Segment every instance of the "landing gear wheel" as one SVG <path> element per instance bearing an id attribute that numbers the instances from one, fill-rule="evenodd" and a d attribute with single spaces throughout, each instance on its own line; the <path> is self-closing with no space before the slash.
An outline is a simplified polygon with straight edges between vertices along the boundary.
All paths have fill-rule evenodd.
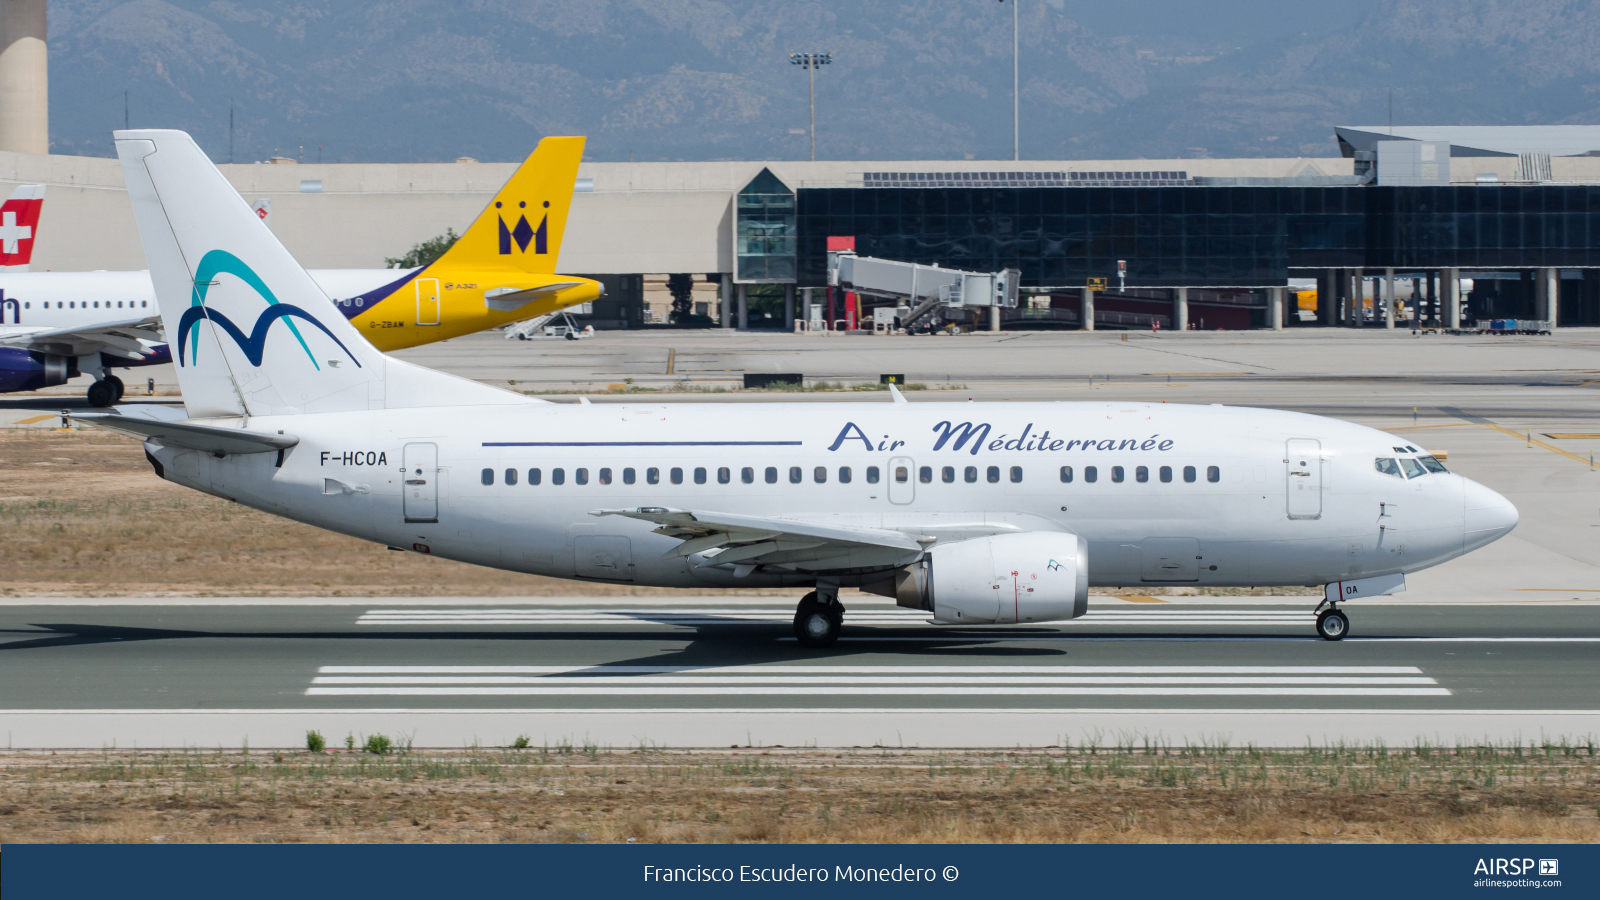
<path id="1" fill-rule="evenodd" d="M 108 375 L 104 381 L 110 385 L 114 391 L 114 398 L 113 402 L 120 402 L 124 395 L 125 389 L 124 383 L 117 377 L 113 375 Z"/>
<path id="2" fill-rule="evenodd" d="M 829 647 L 838 639 L 845 610 L 837 601 L 826 604 L 820 601 L 816 592 L 810 592 L 799 602 L 794 620 L 794 629 L 797 640 L 804 648 L 819 649 Z"/>
<path id="3" fill-rule="evenodd" d="M 1334 641 L 1342 640 L 1349 633 L 1349 620 L 1343 612 L 1336 609 L 1331 609 L 1321 613 L 1316 620 L 1316 628 L 1319 635 L 1325 640 Z"/>
<path id="4" fill-rule="evenodd" d="M 116 392 L 112 385 L 105 380 L 94 382 L 87 390 L 87 400 L 91 406 L 99 408 L 109 407 L 116 402 Z"/>

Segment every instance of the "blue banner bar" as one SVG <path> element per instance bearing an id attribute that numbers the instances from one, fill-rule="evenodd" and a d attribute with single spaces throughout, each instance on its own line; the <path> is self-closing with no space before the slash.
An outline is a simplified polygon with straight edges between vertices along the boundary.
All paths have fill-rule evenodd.
<path id="1" fill-rule="evenodd" d="M 1369 845 L 797 846 L 637 845 L 385 845 L 371 846 L 285 845 L 87 846 L 8 845 L 0 853 L 0 891 L 7 900 L 137 900 L 141 898 L 226 897 L 230 900 L 373 897 L 442 900 L 464 896 L 505 898 L 771 896 L 777 897 L 918 896 L 949 898 L 1071 897 L 1091 893 L 1105 897 L 1249 898 L 1423 898 L 1517 896 L 1595 897 L 1600 886 L 1600 847 L 1589 845 Z"/>

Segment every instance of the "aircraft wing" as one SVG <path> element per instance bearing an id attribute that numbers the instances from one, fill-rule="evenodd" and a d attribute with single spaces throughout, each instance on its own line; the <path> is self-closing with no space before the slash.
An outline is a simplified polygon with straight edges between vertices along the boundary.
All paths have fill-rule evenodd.
<path id="1" fill-rule="evenodd" d="M 299 439 L 295 436 L 214 425 L 201 424 L 182 419 L 114 412 L 67 412 L 69 418 L 145 440 L 154 440 L 165 446 L 174 446 L 220 454 L 249 454 L 285 450 L 299 444 Z"/>
<path id="2" fill-rule="evenodd" d="M 124 320 L 110 321 L 39 331 L 0 335 L 0 346 L 9 346 L 64 356 L 84 356 L 99 352 L 134 360 L 143 360 L 149 353 L 149 345 L 164 341 L 159 315 Z"/>
<path id="3" fill-rule="evenodd" d="M 700 556 L 704 561 L 698 565 L 733 565 L 735 569 L 767 565 L 811 571 L 875 568 L 906 565 L 916 560 L 923 551 L 923 543 L 898 530 L 821 524 L 789 519 L 656 507 L 644 507 L 635 509 L 604 509 L 591 512 L 596 516 L 618 515 L 658 524 L 654 532 L 683 540 L 663 558 Z"/>

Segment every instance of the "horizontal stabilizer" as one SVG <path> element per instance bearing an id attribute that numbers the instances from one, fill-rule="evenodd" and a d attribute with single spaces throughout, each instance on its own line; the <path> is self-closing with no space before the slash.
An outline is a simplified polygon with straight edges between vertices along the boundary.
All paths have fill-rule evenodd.
<path id="1" fill-rule="evenodd" d="M 564 281 L 526 288 L 510 287 L 497 288 L 484 291 L 484 304 L 491 309 L 503 312 L 511 312 L 533 301 L 570 288 L 585 286 L 591 282 L 585 281 Z"/>
<path id="2" fill-rule="evenodd" d="M 299 437 L 214 425 L 204 425 L 184 420 L 177 421 L 107 412 L 67 413 L 71 419 L 146 440 L 154 440 L 165 446 L 174 446 L 218 454 L 245 454 L 273 452 L 290 448 L 299 443 Z"/>

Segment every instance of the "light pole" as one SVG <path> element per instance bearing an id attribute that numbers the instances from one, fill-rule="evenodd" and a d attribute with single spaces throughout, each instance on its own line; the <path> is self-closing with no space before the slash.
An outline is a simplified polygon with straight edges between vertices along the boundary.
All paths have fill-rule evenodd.
<path id="1" fill-rule="evenodd" d="M 815 99 L 814 84 L 815 72 L 818 67 L 831 64 L 832 58 L 832 50 L 824 54 L 812 53 L 790 53 L 789 57 L 792 65 L 799 65 L 808 71 L 810 107 L 810 125 L 809 129 L 810 143 L 810 159 L 815 162 Z"/>
<path id="2" fill-rule="evenodd" d="M 1019 69 L 1019 55 L 1018 24 L 1020 0 L 1012 0 L 1013 20 L 1013 120 L 1014 124 L 1013 145 L 1013 160 L 1020 160 Z M 1002 4 L 1007 0 L 999 0 Z"/>

